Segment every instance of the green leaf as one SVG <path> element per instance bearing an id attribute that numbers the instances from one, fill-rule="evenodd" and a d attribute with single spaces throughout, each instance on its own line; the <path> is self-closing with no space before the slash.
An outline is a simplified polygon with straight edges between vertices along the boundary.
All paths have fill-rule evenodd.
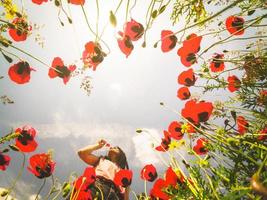
<path id="1" fill-rule="evenodd" d="M 157 17 L 158 13 L 157 9 L 156 11 L 155 9 L 152 13 L 151 17 L 154 19 Z"/>
<path id="2" fill-rule="evenodd" d="M 110 14 L 109 19 L 112 26 L 115 27 L 117 26 L 117 21 L 116 17 L 112 11 L 110 11 Z"/>
<path id="3" fill-rule="evenodd" d="M 8 63 L 12 63 L 13 61 L 13 59 L 8 56 L 1 51 L 1 52 L 3 56 L 7 61 Z"/>
<path id="4" fill-rule="evenodd" d="M 71 187 L 70 183 L 65 182 L 63 185 L 62 190 L 63 190 L 62 195 L 62 197 L 67 197 L 67 196 L 69 193 L 71 189 Z"/>

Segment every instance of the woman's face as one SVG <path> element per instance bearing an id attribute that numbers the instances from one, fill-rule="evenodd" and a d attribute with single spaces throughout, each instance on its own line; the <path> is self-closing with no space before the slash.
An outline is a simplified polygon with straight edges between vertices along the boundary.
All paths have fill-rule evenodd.
<path id="1" fill-rule="evenodd" d="M 120 151 L 118 147 L 110 147 L 108 154 L 108 156 L 111 160 L 112 159 L 119 155 L 120 153 Z"/>

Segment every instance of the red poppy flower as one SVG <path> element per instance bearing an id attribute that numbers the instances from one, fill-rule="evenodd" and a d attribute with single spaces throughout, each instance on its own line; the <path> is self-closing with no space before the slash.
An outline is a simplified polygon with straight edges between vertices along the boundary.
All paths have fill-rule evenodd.
<path id="1" fill-rule="evenodd" d="M 9 69 L 8 74 L 11 80 L 18 84 L 24 84 L 30 81 L 30 75 L 31 71 L 35 71 L 34 69 L 29 66 L 28 62 L 24 61 L 21 61 L 16 64 L 12 65 Z"/>
<path id="2" fill-rule="evenodd" d="M 91 41 L 85 44 L 85 50 L 83 52 L 82 59 L 85 66 L 90 68 L 92 67 L 95 72 L 97 66 L 103 61 L 106 54 L 103 52 L 99 43 L 95 43 L 92 41 Z"/>
<path id="3" fill-rule="evenodd" d="M 196 54 L 200 49 L 200 43 L 202 39 L 202 36 L 197 36 L 197 35 L 193 33 L 194 34 L 189 35 L 185 41 L 183 41 L 183 45 L 182 47 L 178 49 L 177 53 L 180 57 L 181 62 L 184 66 L 189 67 L 198 61 L 196 59 Z"/>
<path id="4" fill-rule="evenodd" d="M 223 61 L 221 60 L 224 59 L 224 55 L 223 54 L 219 54 L 215 53 L 215 56 L 214 54 L 213 59 L 211 63 L 210 64 L 210 68 L 212 72 L 219 72 L 224 70 L 225 66 Z"/>
<path id="5" fill-rule="evenodd" d="M 249 124 L 248 123 L 244 117 L 242 116 L 238 116 L 236 120 L 237 120 L 238 132 L 242 135 L 247 132 Z"/>
<path id="6" fill-rule="evenodd" d="M 32 0 L 33 3 L 40 5 L 43 3 L 49 1 L 47 0 Z"/>
<path id="7" fill-rule="evenodd" d="M 1 170 L 5 171 L 10 162 L 11 158 L 7 155 L 5 155 L 0 152 L 0 170 Z"/>
<path id="8" fill-rule="evenodd" d="M 233 76 L 229 76 L 227 80 L 228 82 L 228 90 L 231 92 L 237 91 L 241 86 L 241 82 L 234 74 Z"/>
<path id="9" fill-rule="evenodd" d="M 189 87 L 194 85 L 196 80 L 193 69 L 188 69 L 190 70 L 184 71 L 178 76 L 178 83 Z"/>
<path id="10" fill-rule="evenodd" d="M 230 34 L 237 35 L 242 35 L 244 32 L 243 25 L 244 27 L 244 19 L 240 17 L 236 16 L 229 16 L 226 20 L 226 28 Z"/>
<path id="11" fill-rule="evenodd" d="M 197 140 L 197 144 L 193 147 L 193 150 L 199 155 L 205 155 L 208 151 L 207 147 L 206 149 L 206 145 L 208 142 L 209 141 L 204 138 L 201 138 Z"/>
<path id="12" fill-rule="evenodd" d="M 211 114 L 213 110 L 213 106 L 212 103 L 203 101 L 197 102 L 194 100 L 190 100 L 186 102 L 185 106 L 182 110 L 181 113 L 183 117 L 184 117 L 191 122 L 195 124 L 197 124 L 200 122 L 205 122 L 209 119 Z"/>
<path id="13" fill-rule="evenodd" d="M 27 21 L 23 18 L 15 18 L 12 22 L 13 26 L 9 28 L 9 34 L 11 38 L 15 41 L 19 42 L 20 41 L 24 41 L 26 40 L 28 35 L 31 30 L 31 26 L 28 25 Z"/>
<path id="14" fill-rule="evenodd" d="M 168 167 L 167 171 L 166 169 L 165 179 L 167 184 L 172 186 L 175 187 L 176 187 L 179 182 L 180 184 L 185 182 L 185 180 L 182 174 L 180 173 L 179 172 L 179 176 L 173 171 L 172 167 Z"/>
<path id="15" fill-rule="evenodd" d="M 95 168 L 91 167 L 87 167 L 84 172 L 83 175 L 78 178 L 73 184 L 77 192 L 78 190 L 83 191 L 87 190 L 88 187 L 94 183 L 96 179 Z"/>
<path id="16" fill-rule="evenodd" d="M 116 173 L 114 179 L 114 183 L 119 186 L 126 187 L 127 187 L 131 184 L 132 180 L 132 176 L 133 174 L 131 170 L 123 169 L 122 169 Z"/>
<path id="17" fill-rule="evenodd" d="M 130 40 L 135 41 L 136 41 L 141 38 L 144 33 L 144 28 L 142 24 L 135 21 L 136 20 L 131 19 L 131 21 L 126 23 L 124 26 L 124 31 L 125 35 L 129 36 Z"/>
<path id="18" fill-rule="evenodd" d="M 164 152 L 168 150 L 169 149 L 169 145 L 171 142 L 170 134 L 166 131 L 164 129 L 164 138 L 160 139 L 162 140 L 161 145 L 156 147 L 155 149 L 158 151 L 162 151 Z"/>
<path id="19" fill-rule="evenodd" d="M 264 129 L 260 131 L 260 135 L 258 136 L 258 140 L 261 140 L 262 141 L 267 139 L 267 127 L 264 128 Z"/>
<path id="20" fill-rule="evenodd" d="M 76 68 L 76 66 L 75 65 L 71 65 L 68 67 L 65 66 L 61 58 L 60 57 L 56 57 L 53 59 L 52 66 L 49 70 L 48 74 L 50 78 L 53 78 L 58 77 L 63 79 L 64 84 L 66 84 L 69 80 L 71 76 L 71 74 Z"/>
<path id="21" fill-rule="evenodd" d="M 151 164 L 145 166 L 144 167 L 141 171 L 141 177 L 142 179 L 147 181 L 152 182 L 156 179 L 158 175 L 155 167 Z"/>
<path id="22" fill-rule="evenodd" d="M 169 195 L 164 192 L 163 190 L 168 187 L 168 185 L 165 180 L 164 180 L 160 178 L 156 180 L 150 192 L 150 195 L 153 200 L 155 199 L 164 200 L 168 200 L 170 199 Z"/>
<path id="23" fill-rule="evenodd" d="M 55 162 L 51 160 L 51 155 L 46 153 L 42 153 L 40 154 L 36 154 L 30 157 L 29 161 L 30 165 L 30 167 L 28 167 L 28 170 L 33 173 L 36 177 L 41 178 L 41 179 L 44 178 L 51 176 L 54 170 L 55 166 Z"/>
<path id="24" fill-rule="evenodd" d="M 182 139 L 184 134 L 181 132 L 181 128 L 182 124 L 176 121 L 174 121 L 170 123 L 168 129 L 168 130 L 170 137 L 175 139 L 178 140 Z"/>
<path id="25" fill-rule="evenodd" d="M 182 87 L 178 89 L 177 93 L 177 97 L 182 100 L 186 100 L 190 98 L 191 94 L 188 87 Z"/>
<path id="26" fill-rule="evenodd" d="M 76 5 L 84 5 L 85 1 L 86 0 L 68 0 L 69 3 Z"/>
<path id="27" fill-rule="evenodd" d="M 16 143 L 15 144 L 18 149 L 22 152 L 32 152 L 36 149 L 38 145 L 34 139 L 34 138 L 36 134 L 36 130 L 33 128 L 29 126 L 24 126 L 20 128 L 17 128 L 15 131 L 15 133 L 18 133 L 18 137 L 15 140 Z"/>
<path id="28" fill-rule="evenodd" d="M 183 46 L 185 51 L 193 53 L 197 53 L 200 49 L 200 45 L 202 38 L 202 36 L 197 36 L 197 35 L 193 33 L 188 36 L 187 37 L 185 41 L 183 41 Z"/>
<path id="29" fill-rule="evenodd" d="M 129 36 L 126 35 L 121 32 L 119 32 L 120 38 L 117 39 L 118 45 L 120 49 L 126 56 L 126 58 L 129 56 L 134 48 L 134 47 L 131 40 Z"/>
<path id="30" fill-rule="evenodd" d="M 177 42 L 177 38 L 174 34 L 173 36 L 173 32 L 169 30 L 163 30 L 161 33 L 161 39 L 162 43 L 161 45 L 161 49 L 163 52 L 167 52 L 173 49 L 174 48 L 175 48 Z"/>

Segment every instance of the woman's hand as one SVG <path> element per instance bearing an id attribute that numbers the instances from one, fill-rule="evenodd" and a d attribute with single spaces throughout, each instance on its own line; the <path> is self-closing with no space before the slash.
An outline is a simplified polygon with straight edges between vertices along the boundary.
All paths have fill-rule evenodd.
<path id="1" fill-rule="evenodd" d="M 104 140 L 102 139 L 98 141 L 98 144 L 100 148 L 101 148 L 107 144 L 108 143 Z"/>

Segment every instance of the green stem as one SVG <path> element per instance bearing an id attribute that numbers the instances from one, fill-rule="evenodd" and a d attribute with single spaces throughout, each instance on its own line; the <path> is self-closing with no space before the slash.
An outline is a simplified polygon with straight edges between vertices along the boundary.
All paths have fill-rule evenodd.
<path id="1" fill-rule="evenodd" d="M 98 30 L 99 32 L 98 28 L 99 20 L 99 4 L 98 0 L 96 0 L 97 12 L 96 25 L 96 37 L 95 41 L 97 42 L 99 37 L 98 34 Z"/>
<path id="2" fill-rule="evenodd" d="M 22 164 L 17 177 L 15 179 L 11 186 L 12 187 L 9 187 L 6 198 L 4 199 L 7 200 L 8 197 L 11 192 L 15 187 L 17 182 L 21 177 L 24 169 L 25 163 L 25 155 L 22 151 L 21 153 L 23 157 L 23 159 Z"/>
<path id="3" fill-rule="evenodd" d="M 176 32 L 173 34 L 167 35 L 163 38 L 162 38 L 155 43 L 155 45 L 156 47 L 159 41 L 160 43 L 160 41 L 165 39 L 172 35 L 175 35 L 179 33 L 192 28 L 205 23 L 213 19 L 221 14 L 227 10 L 231 8 L 237 4 L 243 1 L 244 0 L 237 0 L 235 1 L 231 4 L 227 6 L 218 12 L 211 16 L 203 20 L 193 24 Z"/>
<path id="4" fill-rule="evenodd" d="M 44 178 L 44 180 L 40 188 L 37 193 L 36 198 L 35 196 L 35 200 L 38 200 L 38 197 L 41 191 L 45 185 L 46 181 L 46 178 Z"/>
<path id="5" fill-rule="evenodd" d="M 126 23 L 128 19 L 128 15 L 129 7 L 130 0 L 127 0 L 126 13 L 125 19 L 125 23 Z"/>

